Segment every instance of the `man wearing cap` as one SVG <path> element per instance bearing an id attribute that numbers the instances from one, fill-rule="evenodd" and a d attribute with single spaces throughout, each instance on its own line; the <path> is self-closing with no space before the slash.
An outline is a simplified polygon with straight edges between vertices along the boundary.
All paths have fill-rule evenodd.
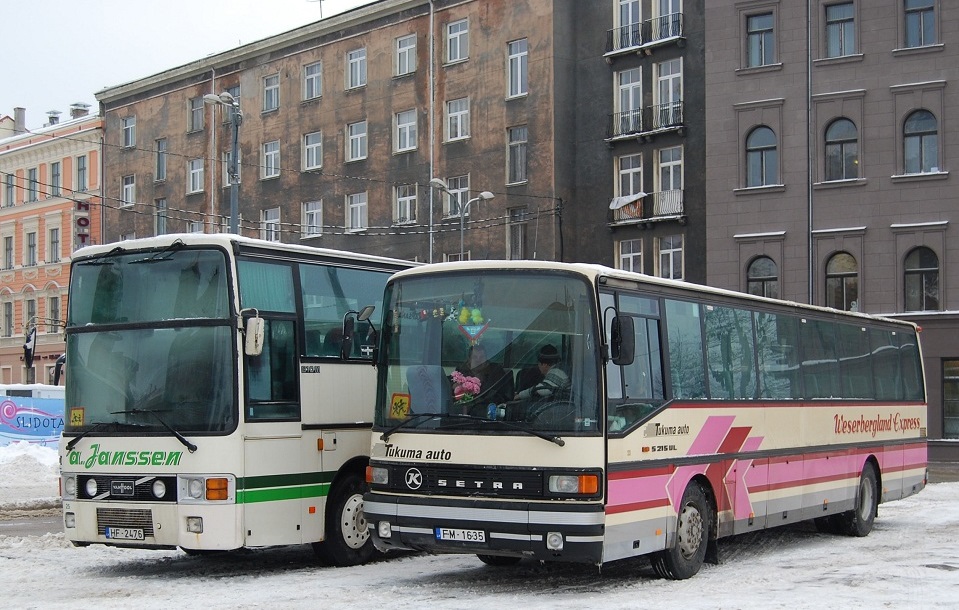
<path id="1" fill-rule="evenodd" d="M 560 358 L 559 352 L 553 345 L 547 344 L 541 348 L 538 354 L 538 367 L 544 378 L 539 383 L 516 394 L 515 398 L 519 400 L 540 399 L 553 397 L 557 393 L 569 388 L 569 379 L 566 373 L 558 365 Z"/>

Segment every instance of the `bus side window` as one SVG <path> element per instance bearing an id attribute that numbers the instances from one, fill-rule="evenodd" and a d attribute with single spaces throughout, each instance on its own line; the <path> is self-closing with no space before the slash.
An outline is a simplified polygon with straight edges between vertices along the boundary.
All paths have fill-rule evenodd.
<path id="1" fill-rule="evenodd" d="M 266 319 L 266 337 L 262 353 L 258 356 L 246 358 L 248 405 L 246 413 L 246 420 L 269 419 L 295 419 L 299 417 L 299 408 L 296 375 L 295 343 L 294 322 L 287 320 Z"/>

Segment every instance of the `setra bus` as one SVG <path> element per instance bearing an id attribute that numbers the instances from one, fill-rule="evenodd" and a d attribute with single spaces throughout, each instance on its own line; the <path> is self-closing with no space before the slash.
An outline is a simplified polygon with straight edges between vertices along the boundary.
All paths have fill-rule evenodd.
<path id="1" fill-rule="evenodd" d="M 683 580 L 697 573 L 704 562 L 718 562 L 718 538 L 811 519 L 821 531 L 865 537 L 873 526 L 879 503 L 915 494 L 926 484 L 926 399 L 917 327 L 911 323 L 785 302 L 586 264 L 490 261 L 427 265 L 397 273 L 387 285 L 377 362 L 379 375 L 365 512 L 377 548 L 475 554 L 490 565 L 509 565 L 523 558 L 596 564 L 647 554 L 660 577 Z M 491 365 L 464 370 L 463 364 L 479 344 Z M 504 385 L 511 385 L 512 397 L 499 403 L 489 398 Z"/>
<path id="2" fill-rule="evenodd" d="M 414 263 L 388 258 L 264 241 L 232 235 L 181 234 L 161 236 L 82 248 L 72 258 L 66 331 L 66 370 L 65 425 L 60 443 L 61 483 L 66 538 L 79 546 L 92 543 L 143 548 L 181 548 L 190 553 L 311 542 L 320 558 L 340 566 L 367 561 L 373 551 L 362 509 L 375 383 L 370 322 L 356 323 L 358 306 L 380 298 L 389 275 Z"/>

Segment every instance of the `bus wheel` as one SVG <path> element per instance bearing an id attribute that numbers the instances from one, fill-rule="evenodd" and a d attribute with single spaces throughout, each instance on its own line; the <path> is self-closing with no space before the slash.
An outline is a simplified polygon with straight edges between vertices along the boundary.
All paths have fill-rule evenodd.
<path id="1" fill-rule="evenodd" d="M 704 562 L 710 535 L 711 519 L 711 510 L 703 488 L 697 483 L 691 483 L 684 492 L 678 517 L 675 537 L 672 547 L 655 554 L 652 559 L 653 568 L 660 577 L 676 580 L 688 579 L 698 573 Z"/>
<path id="2" fill-rule="evenodd" d="M 868 462 L 864 466 L 861 475 L 855 501 L 855 509 L 841 514 L 842 532 L 850 536 L 863 537 L 869 534 L 873 526 L 878 510 L 878 477 L 875 466 Z"/>
<path id="3" fill-rule="evenodd" d="M 363 564 L 373 556 L 374 548 L 363 510 L 363 494 L 366 490 L 366 483 L 356 474 L 350 475 L 334 487 L 327 499 L 326 524 L 325 541 L 312 544 L 314 551 L 319 559 L 326 564 L 343 567 Z"/>
<path id="4" fill-rule="evenodd" d="M 522 559 L 518 557 L 500 556 L 480 554 L 477 554 L 478 559 L 488 566 L 503 567 L 512 566 L 518 564 Z"/>

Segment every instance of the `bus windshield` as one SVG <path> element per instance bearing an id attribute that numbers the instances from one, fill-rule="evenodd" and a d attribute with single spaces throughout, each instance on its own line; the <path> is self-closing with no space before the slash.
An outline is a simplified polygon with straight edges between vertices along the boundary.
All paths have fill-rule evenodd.
<path id="1" fill-rule="evenodd" d="M 388 286 L 376 425 L 385 430 L 401 427 L 406 431 L 476 432 L 515 434 L 524 430 L 552 434 L 600 434 L 598 390 L 598 348 L 595 307 L 590 286 L 583 279 L 555 272 L 475 271 L 396 279 Z"/>
<path id="2" fill-rule="evenodd" d="M 235 358 L 225 253 L 214 249 L 190 249 L 176 243 L 165 250 L 126 252 L 120 250 L 74 263 L 72 269 L 67 331 L 66 431 L 81 431 L 96 426 L 108 432 L 111 423 L 119 430 L 162 430 L 167 425 L 181 432 L 224 432 L 234 429 L 237 421 L 233 401 Z"/>

